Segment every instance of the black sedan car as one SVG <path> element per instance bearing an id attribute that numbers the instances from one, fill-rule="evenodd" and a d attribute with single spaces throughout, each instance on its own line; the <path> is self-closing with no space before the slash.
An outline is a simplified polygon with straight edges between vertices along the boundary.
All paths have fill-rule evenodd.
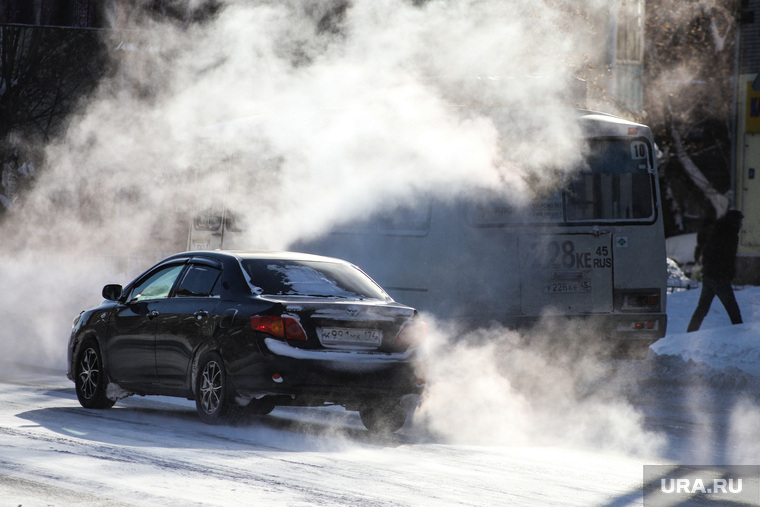
<path id="1" fill-rule="evenodd" d="M 424 384 L 424 341 L 427 330 L 414 309 L 393 301 L 374 281 L 354 265 L 338 259 L 287 252 L 254 252 L 186 252 L 163 259 L 125 287 L 109 284 L 102 289 L 105 301 L 75 318 L 68 349 L 68 378 L 74 381 L 79 402 L 86 408 L 111 408 L 117 399 L 133 394 L 178 396 L 194 400 L 201 420 L 212 425 L 248 414 L 267 414 L 277 405 L 319 406 L 334 403 L 359 412 L 364 425 L 372 431 L 396 431 L 405 423 L 407 395 L 420 394 Z"/>

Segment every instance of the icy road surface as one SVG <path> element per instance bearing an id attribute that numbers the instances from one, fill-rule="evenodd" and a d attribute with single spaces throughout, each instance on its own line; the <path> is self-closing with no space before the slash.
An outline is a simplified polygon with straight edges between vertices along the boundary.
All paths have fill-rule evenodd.
<path id="1" fill-rule="evenodd" d="M 665 456 L 628 456 L 579 448 L 548 447 L 447 445 L 415 433 L 411 422 L 397 435 L 373 438 L 362 426 L 356 414 L 338 409 L 281 409 L 240 427 L 211 427 L 199 422 L 192 403 L 170 398 L 128 398 L 106 412 L 81 409 L 69 382 L 56 372 L 10 371 L 5 365 L 0 392 L 0 505 L 399 505 L 591 505 L 610 506 L 641 505 L 642 464 L 668 463 L 692 447 L 701 451 L 710 446 L 719 462 L 728 451 L 722 402 L 715 410 L 695 413 L 676 404 L 662 407 L 661 400 L 643 399 L 641 407 L 653 406 L 647 425 L 670 436 Z"/>
<path id="2" fill-rule="evenodd" d="M 418 439 L 404 430 L 388 438 L 373 437 L 364 430 L 356 414 L 336 409 L 280 409 L 243 427 L 211 427 L 199 422 L 192 403 L 166 398 L 129 398 L 107 412 L 81 409 L 67 380 L 48 372 L 14 373 L 0 381 L 0 504 L 7 505 L 351 505 L 626 505 L 638 502 L 641 477 L 640 460 L 572 449 L 443 445 Z"/>
<path id="3" fill-rule="evenodd" d="M 563 505 L 619 507 L 642 504 L 642 466 L 646 464 L 756 464 L 760 455 L 760 409 L 757 354 L 760 331 L 760 289 L 750 288 L 737 293 L 747 324 L 732 327 L 717 303 L 700 332 L 688 336 L 682 331 L 699 294 L 694 290 L 669 299 L 670 331 L 645 361 L 617 361 L 602 372 L 604 376 L 557 412 L 550 409 L 563 401 L 546 388 L 563 381 L 549 377 L 541 392 L 548 399 L 529 399 L 514 391 L 509 403 L 523 403 L 516 415 L 528 412 L 514 441 L 503 437 L 508 420 L 487 413 L 488 406 L 469 412 L 476 390 L 444 410 L 460 416 L 446 436 L 413 417 L 397 435 L 374 437 L 364 429 L 356 413 L 337 408 L 281 408 L 241 426 L 210 427 L 198 421 L 193 402 L 165 397 L 132 397 L 119 401 L 112 410 L 94 411 L 79 407 L 72 384 L 59 369 L 34 369 L 0 361 L 0 506 L 147 505 L 367 505 L 509 505 L 532 506 Z M 610 449 L 608 436 L 622 434 L 636 444 L 624 449 L 618 438 Z M 543 442 L 527 430 L 538 424 L 548 436 Z M 478 438 L 472 440 L 471 428 L 476 428 Z M 454 438 L 461 431 L 467 438 Z"/>

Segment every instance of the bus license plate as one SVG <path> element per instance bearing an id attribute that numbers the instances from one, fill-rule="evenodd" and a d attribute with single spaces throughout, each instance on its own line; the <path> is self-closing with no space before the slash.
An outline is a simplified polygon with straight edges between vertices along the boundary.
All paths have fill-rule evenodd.
<path id="1" fill-rule="evenodd" d="M 577 281 L 564 281 L 550 282 L 545 285 L 544 292 L 547 293 L 584 293 L 591 292 L 591 280 L 579 280 Z"/>
<path id="2" fill-rule="evenodd" d="M 318 330 L 320 339 L 323 345 L 339 345 L 348 344 L 368 346 L 379 346 L 382 342 L 382 331 L 374 329 L 344 328 L 321 328 Z"/>

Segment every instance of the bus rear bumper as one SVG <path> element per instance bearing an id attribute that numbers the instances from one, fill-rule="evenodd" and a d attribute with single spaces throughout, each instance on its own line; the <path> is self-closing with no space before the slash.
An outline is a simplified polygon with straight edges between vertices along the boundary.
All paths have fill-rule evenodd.
<path id="1" fill-rule="evenodd" d="M 619 337 L 626 339 L 651 339 L 655 341 L 665 336 L 667 328 L 667 315 L 663 313 L 648 313 L 646 314 L 614 314 L 609 317 L 615 322 L 614 329 L 611 333 L 611 338 Z"/>
<path id="2" fill-rule="evenodd" d="M 555 340 L 562 340 L 580 338 L 598 338 L 612 342 L 631 341 L 652 343 L 665 336 L 667 328 L 667 313 L 608 313 L 602 314 L 524 316 L 510 317 L 499 322 L 509 328 L 523 331 L 528 330 L 528 334 L 535 332 L 551 336 Z"/>

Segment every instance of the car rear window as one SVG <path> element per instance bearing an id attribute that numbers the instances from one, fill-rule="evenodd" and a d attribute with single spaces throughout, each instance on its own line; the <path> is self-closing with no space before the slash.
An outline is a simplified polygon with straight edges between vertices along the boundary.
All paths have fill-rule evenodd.
<path id="1" fill-rule="evenodd" d="M 242 263 L 251 280 L 255 292 L 263 295 L 325 297 L 352 299 L 389 299 L 381 288 L 362 272 L 349 264 L 331 262 L 275 259 L 271 260 L 261 259 L 245 259 Z"/>

